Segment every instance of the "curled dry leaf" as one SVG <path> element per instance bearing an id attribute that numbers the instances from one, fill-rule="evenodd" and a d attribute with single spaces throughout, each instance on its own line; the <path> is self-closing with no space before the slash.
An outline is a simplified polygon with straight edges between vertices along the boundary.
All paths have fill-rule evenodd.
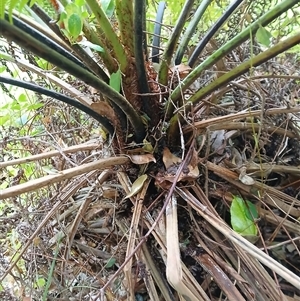
<path id="1" fill-rule="evenodd" d="M 222 155 L 224 152 L 226 146 L 225 131 L 226 130 L 216 130 L 211 133 L 210 140 L 212 151 L 216 152 L 218 155 Z"/>
<path id="2" fill-rule="evenodd" d="M 150 142 L 148 142 L 145 138 L 143 141 L 143 147 L 142 147 L 144 151 L 151 153 L 153 153 L 154 150 L 153 147 Z"/>
<path id="3" fill-rule="evenodd" d="M 194 148 L 193 153 L 191 159 L 188 165 L 189 171 L 187 175 L 186 176 L 194 179 L 198 177 L 199 176 L 198 161 L 198 154 L 196 150 Z"/>
<path id="4" fill-rule="evenodd" d="M 145 154 L 141 155 L 130 155 L 129 157 L 131 161 L 135 164 L 141 165 L 142 164 L 146 164 L 152 162 L 156 163 L 156 160 L 152 154 Z"/>
<path id="5" fill-rule="evenodd" d="M 241 167 L 243 165 L 244 161 L 242 156 L 240 152 L 241 151 L 239 151 L 234 147 L 231 148 L 232 158 L 232 163 L 238 167 Z"/>
<path id="6" fill-rule="evenodd" d="M 240 168 L 239 180 L 244 184 L 247 185 L 253 185 L 255 184 L 255 180 L 253 178 L 246 174 L 246 166 L 245 168 L 244 166 Z"/>
<path id="7" fill-rule="evenodd" d="M 147 179 L 147 174 L 146 176 L 145 174 L 136 179 L 135 181 L 132 185 L 130 193 L 124 198 L 124 200 L 131 197 L 135 195 L 139 192 L 140 192 L 144 184 L 144 183 Z"/>
<path id="8" fill-rule="evenodd" d="M 255 184 L 255 180 L 253 178 L 246 174 L 242 176 L 240 173 L 239 178 L 239 180 L 244 184 L 250 186 Z"/>
<path id="9" fill-rule="evenodd" d="M 182 162 L 181 158 L 179 158 L 171 153 L 169 149 L 166 146 L 163 151 L 163 160 L 166 170 L 170 169 L 172 166 L 180 164 Z"/>
<path id="10" fill-rule="evenodd" d="M 165 174 L 164 172 L 160 171 L 159 171 L 155 177 L 155 185 L 165 190 L 171 189 L 170 188 L 172 185 L 172 183 L 166 179 Z"/>
<path id="11" fill-rule="evenodd" d="M 166 170 L 166 171 L 162 177 L 161 173 L 158 180 L 157 178 L 157 180 L 160 185 L 164 181 L 173 182 L 181 162 L 182 162 L 181 158 L 178 157 L 172 154 L 168 148 L 165 148 L 163 152 L 163 160 Z M 199 175 L 198 163 L 198 159 L 197 152 L 194 150 L 190 159 L 184 167 L 179 177 L 178 178 L 178 182 L 184 180 L 188 180 L 197 178 Z"/>

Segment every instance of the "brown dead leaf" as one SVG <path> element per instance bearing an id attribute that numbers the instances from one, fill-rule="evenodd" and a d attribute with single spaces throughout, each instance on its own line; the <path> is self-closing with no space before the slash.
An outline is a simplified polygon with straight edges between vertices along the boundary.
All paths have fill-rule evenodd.
<path id="1" fill-rule="evenodd" d="M 102 116 L 106 117 L 110 120 L 113 121 L 117 121 L 115 113 L 111 106 L 107 103 L 103 101 L 99 101 L 101 102 L 96 102 L 91 104 L 91 108 L 96 112 Z"/>
<path id="2" fill-rule="evenodd" d="M 183 64 L 179 64 L 181 65 L 177 65 L 171 68 L 171 72 L 174 73 L 174 72 L 178 72 L 180 78 L 183 79 L 191 72 L 192 68 L 190 66 Z"/>
<path id="3" fill-rule="evenodd" d="M 117 198 L 119 194 L 117 190 L 116 189 L 112 189 L 108 188 L 109 189 L 103 189 L 103 197 L 109 199 L 115 199 Z"/>
<path id="4" fill-rule="evenodd" d="M 163 182 L 163 180 L 170 182 L 173 182 L 176 176 L 176 174 L 181 162 L 182 162 L 181 158 L 178 157 L 172 154 L 168 148 L 165 148 L 163 152 L 163 160 L 166 170 L 166 171 L 163 176 L 161 174 L 158 180 L 159 184 Z M 198 161 L 198 156 L 196 150 L 194 150 L 191 157 L 186 166 L 184 166 L 181 173 L 178 178 L 177 182 L 184 180 L 189 180 L 197 178 L 199 176 Z"/>
<path id="5" fill-rule="evenodd" d="M 187 178 L 191 178 L 194 179 L 198 177 L 199 176 L 198 161 L 198 155 L 196 150 L 194 148 L 193 153 L 191 159 L 188 165 L 188 170 L 189 170 L 187 174 L 186 175 Z"/>
<path id="6" fill-rule="evenodd" d="M 170 181 L 166 180 L 165 173 L 164 173 L 161 171 L 159 171 L 155 177 L 155 185 L 165 190 L 167 190 L 171 188 L 172 184 Z"/>
<path id="7" fill-rule="evenodd" d="M 170 169 L 173 165 L 177 165 L 181 163 L 182 162 L 181 158 L 177 157 L 178 156 L 173 155 L 167 147 L 165 147 L 163 151 L 163 160 L 166 170 Z"/>
<path id="8" fill-rule="evenodd" d="M 152 162 L 156 163 L 156 160 L 152 154 L 148 153 L 148 154 L 137 155 L 133 155 L 129 156 L 130 160 L 135 164 L 141 165 L 142 164 L 146 164 Z"/>
<path id="9" fill-rule="evenodd" d="M 49 125 L 51 122 L 51 117 L 49 116 L 44 116 L 46 117 L 42 118 L 42 121 L 44 125 Z"/>
<path id="10" fill-rule="evenodd" d="M 91 204 L 88 210 L 85 214 L 85 220 L 91 220 L 96 216 L 102 214 L 107 207 L 108 207 L 107 205 L 102 203 L 98 203 L 96 202 Z"/>

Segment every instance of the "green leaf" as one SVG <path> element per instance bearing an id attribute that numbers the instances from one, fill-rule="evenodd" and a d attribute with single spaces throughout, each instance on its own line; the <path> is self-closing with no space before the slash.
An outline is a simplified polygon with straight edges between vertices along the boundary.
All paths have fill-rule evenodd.
<path id="1" fill-rule="evenodd" d="M 10 109 L 12 104 L 13 103 L 7 103 L 2 106 L 1 105 L 1 109 Z M 1 111 L 0 110 L 0 112 L 1 112 Z"/>
<path id="2" fill-rule="evenodd" d="M 83 6 L 84 6 L 85 2 L 85 0 L 75 0 L 75 4 L 80 7 Z"/>
<path id="3" fill-rule="evenodd" d="M 28 0 L 20 0 L 22 1 L 18 1 L 18 10 L 21 12 L 25 6 L 28 2 Z"/>
<path id="4" fill-rule="evenodd" d="M 89 17 L 89 13 L 86 11 L 85 11 L 81 13 L 81 18 L 84 19 Z"/>
<path id="5" fill-rule="evenodd" d="M 77 42 L 79 43 L 77 44 L 84 46 L 89 47 L 89 48 L 99 52 L 104 52 L 104 49 L 100 46 L 90 42 L 86 40 L 84 41 Z"/>
<path id="6" fill-rule="evenodd" d="M 254 205 L 250 202 L 249 201 L 245 201 L 241 198 L 237 196 L 233 196 L 233 198 L 232 203 L 230 208 L 231 222 L 232 228 L 238 233 L 245 236 L 248 235 L 257 235 L 257 228 L 255 223 L 253 219 L 257 218 L 258 214 L 256 209 Z"/>
<path id="7" fill-rule="evenodd" d="M 35 285 L 37 286 L 35 287 L 41 288 L 45 286 L 46 282 L 44 278 L 38 278 L 36 281 Z"/>
<path id="8" fill-rule="evenodd" d="M 110 258 L 108 262 L 106 263 L 105 268 L 109 268 L 113 267 L 116 261 L 116 259 L 114 258 Z"/>
<path id="9" fill-rule="evenodd" d="M 3 19 L 4 19 L 5 11 L 5 1 L 0 1 L 0 18 Z"/>
<path id="10" fill-rule="evenodd" d="M 83 24 L 81 19 L 79 15 L 75 14 L 72 14 L 68 19 L 68 30 L 74 40 L 78 39 L 77 38 L 80 34 L 82 30 L 82 26 Z"/>
<path id="11" fill-rule="evenodd" d="M 58 173 L 58 171 L 54 168 L 50 166 L 43 166 L 42 169 L 46 174 L 53 175 Z"/>
<path id="12" fill-rule="evenodd" d="M 61 32 L 69 39 L 70 39 L 70 35 L 68 30 L 64 29 L 60 29 Z M 46 69 L 45 67 L 44 69 Z"/>
<path id="13" fill-rule="evenodd" d="M 249 201 L 246 200 L 246 209 L 245 211 L 246 217 L 252 221 L 254 221 L 258 219 L 259 217 L 257 209 L 255 205 Z"/>
<path id="14" fill-rule="evenodd" d="M 27 110 L 35 110 L 39 109 L 39 108 L 44 106 L 44 104 L 42 103 L 34 103 L 36 104 L 32 104 L 27 107 Z"/>
<path id="15" fill-rule="evenodd" d="M 143 141 L 143 147 L 142 147 L 146 152 L 153 153 L 154 149 L 150 142 L 148 142 L 145 138 Z"/>
<path id="16" fill-rule="evenodd" d="M 60 15 L 60 21 L 62 21 L 68 18 L 68 16 L 66 12 L 64 10 Z"/>
<path id="17" fill-rule="evenodd" d="M 113 0 L 102 0 L 101 3 L 102 8 L 105 13 L 109 19 L 112 16 L 115 8 L 115 5 Z"/>
<path id="18" fill-rule="evenodd" d="M 15 101 L 14 101 L 11 106 L 11 109 L 16 111 L 20 111 L 21 107 L 19 103 Z"/>
<path id="19" fill-rule="evenodd" d="M 259 43 L 267 47 L 270 46 L 272 36 L 270 32 L 265 29 L 264 27 L 260 26 L 256 33 L 256 38 Z"/>
<path id="20" fill-rule="evenodd" d="M 11 116 L 9 115 L 3 115 L 5 116 L 0 115 L 0 126 L 3 126 L 7 121 L 11 119 Z"/>
<path id="21" fill-rule="evenodd" d="M 0 14 L 2 19 L 4 16 L 4 10 L 6 5 L 6 10 L 8 5 L 8 13 L 10 21 L 11 23 L 12 21 L 12 14 L 14 9 L 18 10 L 20 13 L 24 7 L 27 3 L 29 1 L 25 0 L 18 0 L 2 1 L 4 0 L 0 1 Z"/>
<path id="22" fill-rule="evenodd" d="M 27 102 L 28 100 L 27 101 L 27 96 L 23 93 L 19 95 L 21 96 L 18 97 L 18 101 L 21 102 Z"/>
<path id="23" fill-rule="evenodd" d="M 109 85 L 115 90 L 118 92 L 120 91 L 121 81 L 121 73 L 120 68 L 116 73 L 112 73 L 110 79 Z"/>
<path id="24" fill-rule="evenodd" d="M 0 52 L 0 58 L 10 61 L 11 60 L 13 60 L 12 56 L 9 55 L 9 54 L 2 52 Z M 1 66 L 4 67 L 4 71 L 6 68 L 5 66 Z"/>
<path id="25" fill-rule="evenodd" d="M 71 3 L 68 3 L 65 7 L 66 12 L 68 16 L 73 15 L 71 14 L 76 14 L 77 12 L 77 15 L 80 11 L 80 9 L 75 3 L 69 2 Z"/>

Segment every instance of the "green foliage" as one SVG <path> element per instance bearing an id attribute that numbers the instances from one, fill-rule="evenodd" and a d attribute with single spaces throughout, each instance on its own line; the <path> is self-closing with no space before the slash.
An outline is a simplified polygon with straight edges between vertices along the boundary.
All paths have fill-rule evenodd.
<path id="1" fill-rule="evenodd" d="M 5 1 L 0 1 L 0 18 L 4 18 L 5 10 L 5 5 L 6 5 Z"/>
<path id="2" fill-rule="evenodd" d="M 38 277 L 35 282 L 34 285 L 35 288 L 41 288 L 45 287 L 46 281 L 43 277 Z"/>
<path id="3" fill-rule="evenodd" d="M 36 62 L 41 69 L 46 70 L 53 70 L 54 68 L 54 66 L 47 61 L 41 58 L 36 58 Z"/>
<path id="4" fill-rule="evenodd" d="M 29 1 L 25 0 L 3 0 L 1 1 L 0 2 L 0 18 L 2 18 L 4 17 L 5 9 L 7 9 L 9 16 L 11 16 L 14 9 L 17 9 L 18 11 L 22 11 L 24 7 L 27 3 Z M 9 20 L 12 21 L 12 19 Z"/>
<path id="5" fill-rule="evenodd" d="M 78 44 L 83 46 L 86 47 L 91 48 L 89 49 L 94 50 L 98 52 L 104 52 L 104 49 L 99 45 L 92 43 L 91 42 L 86 40 L 82 40 L 82 41 L 77 42 Z"/>
<path id="6" fill-rule="evenodd" d="M 76 14 L 71 14 L 68 19 L 68 23 L 67 27 L 72 37 L 75 41 L 80 34 L 82 29 L 82 23 L 83 25 L 81 18 Z"/>
<path id="7" fill-rule="evenodd" d="M 271 46 L 270 45 L 272 36 L 270 32 L 260 25 L 259 28 L 256 33 L 256 38 L 259 43 L 267 47 Z"/>
<path id="8" fill-rule="evenodd" d="M 250 235 L 255 236 L 257 235 L 257 229 L 255 221 L 258 217 L 258 213 L 256 208 L 254 204 L 247 200 L 243 200 L 240 196 L 234 196 L 233 197 L 230 209 L 231 221 L 232 228 L 238 233 L 242 235 L 246 236 Z"/>
<path id="9" fill-rule="evenodd" d="M 110 258 L 112 259 L 108 259 L 110 260 L 106 263 L 105 268 L 108 269 L 113 267 L 116 262 L 116 259 L 114 258 Z"/>
<path id="10" fill-rule="evenodd" d="M 82 31 L 83 25 L 83 21 L 88 15 L 85 8 L 84 3 L 70 3 L 65 6 L 65 11 L 61 13 L 60 17 L 60 21 L 64 23 L 64 28 L 61 28 L 61 30 L 70 41 L 71 43 L 75 43 L 77 40 Z"/>
<path id="11" fill-rule="evenodd" d="M 62 235 L 59 235 L 55 250 L 54 251 L 54 255 L 53 259 L 51 263 L 50 269 L 49 271 L 47 280 L 44 291 L 43 292 L 42 300 L 44 301 L 44 300 L 46 301 L 47 299 L 48 294 L 51 283 L 52 283 L 54 270 L 57 259 L 59 252 L 61 242 L 62 238 Z"/>
<path id="12" fill-rule="evenodd" d="M 110 79 L 110 83 L 109 83 L 112 88 L 118 92 L 120 91 L 121 83 L 121 72 L 119 68 L 118 71 L 114 73 L 112 73 Z"/>
<path id="13" fill-rule="evenodd" d="M 184 0 L 170 0 L 165 2 L 167 2 L 167 7 L 164 20 L 166 25 L 167 24 L 174 25 L 186 1 Z"/>
<path id="14" fill-rule="evenodd" d="M 0 125 L 20 126 L 24 126 L 32 117 L 36 115 L 36 110 L 42 107 L 44 103 L 37 101 L 35 101 L 33 96 L 26 92 L 26 94 L 22 93 L 18 96 L 16 100 L 12 100 L 5 103 L 0 107 L 1 112 Z"/>
<path id="15" fill-rule="evenodd" d="M 124 113 L 132 125 L 140 143 L 145 137 L 144 133 L 139 133 L 142 125 L 144 125 L 142 116 L 150 116 L 150 121 L 157 112 L 152 115 L 153 106 L 146 100 L 142 103 L 143 111 L 138 110 L 135 101 L 131 102 L 133 97 L 124 98 L 120 93 L 121 77 L 131 82 L 132 70 L 136 72 L 139 79 L 139 91 L 135 91 L 136 96 L 140 93 L 149 93 L 147 85 L 147 79 L 142 80 L 141 75 L 145 75 L 147 71 L 139 72 L 144 65 L 143 39 L 142 35 L 143 29 L 140 23 L 135 39 L 142 37 L 141 41 L 132 54 L 132 41 L 127 41 L 123 28 L 132 24 L 128 18 L 121 18 L 123 11 L 115 12 L 115 10 L 124 10 L 123 14 L 126 15 L 132 11 L 132 3 L 125 1 L 120 5 L 115 7 L 114 1 L 102 0 L 100 3 L 94 0 L 87 0 L 88 8 L 85 1 L 77 0 L 73 2 L 62 2 L 62 9 L 56 12 L 60 14 L 57 24 L 64 35 L 70 42 L 70 46 L 79 60 L 83 60 L 82 66 L 66 55 L 73 55 L 68 48 L 63 52 L 53 51 L 38 35 L 36 38 L 23 40 L 21 44 L 25 48 L 37 42 L 39 46 L 33 50 L 36 55 L 50 62 L 50 66 L 40 61 L 40 67 L 48 70 L 55 66 L 59 69 L 66 71 L 77 78 L 87 82 L 115 104 L 120 110 L 117 115 L 121 118 Z M 182 103 L 178 102 L 182 93 L 199 78 L 202 72 L 206 71 L 231 51 L 249 38 L 249 32 L 254 35 L 259 43 L 265 46 L 269 46 L 272 33 L 266 26 L 278 16 L 293 6 L 292 2 L 284 1 L 279 6 L 273 7 L 261 17 L 251 23 L 252 17 L 242 16 L 236 21 L 245 24 L 252 23 L 237 36 L 239 30 L 243 26 L 238 26 L 235 30 L 235 37 L 229 40 L 211 56 L 206 57 L 203 63 L 195 67 L 193 71 L 173 91 L 169 101 L 180 107 Z M 174 51 L 180 43 L 180 36 L 193 17 L 193 10 L 197 9 L 200 2 L 196 1 L 193 5 L 185 1 L 168 1 L 164 19 L 164 25 L 168 24 L 170 18 L 170 24 L 175 25 L 174 29 L 163 26 L 162 35 L 169 41 L 161 44 L 164 49 L 159 71 L 159 82 L 165 86 L 169 78 L 169 69 L 172 68 Z M 195 44 L 200 34 L 204 33 L 214 22 L 225 10 L 230 1 L 211 2 L 213 3 L 204 8 L 196 31 L 191 36 L 188 47 Z M 196 105 L 204 97 L 212 93 L 248 71 L 249 67 L 246 63 L 230 71 L 207 86 L 195 92 L 189 101 Z M 179 114 L 173 117 L 174 106 L 167 104 L 168 112 L 160 112 L 167 115 L 166 121 L 170 123 L 170 129 L 167 133 L 170 144 L 172 138 L 177 130 Z M 232 25 L 225 21 L 219 36 L 219 44 L 228 37 L 225 30 Z M 156 3 L 149 0 L 147 12 L 147 17 L 155 15 Z M 79 45 L 89 47 L 88 58 L 79 47 L 73 48 Z M 253 56 L 253 64 L 258 65 L 266 61 L 267 57 L 255 60 Z M 99 57 L 99 62 L 103 61 L 103 66 L 95 62 L 93 54 L 96 50 Z M 137 65 L 132 69 L 128 67 L 133 56 Z M 11 106 L 15 110 L 24 110 L 18 103 Z M 124 27 L 115 23 L 115 16 L 119 16 L 118 22 L 124 22 Z M 105 83 L 98 78 L 99 73 L 106 77 Z M 281 49 L 276 54 L 273 50 L 265 54 L 272 58 L 273 53 L 277 55 Z M 8 118 L 3 115 L 3 123 L 8 122 Z M 21 118 L 22 123 L 27 121 L 26 115 Z M 16 6 L 15 2 L 11 2 L 7 7 Z M 122 85 L 126 88 L 127 82 L 122 79 Z M 31 106 L 28 110 L 34 109 L 39 106 Z M 106 74 L 105 67 L 110 75 Z M 184 46 L 182 53 L 186 51 Z"/>
<path id="16" fill-rule="evenodd" d="M 18 256 L 18 252 L 22 246 L 20 241 L 19 240 L 17 231 L 15 229 L 11 229 L 13 230 L 8 234 L 8 239 L 10 246 L 10 250 L 11 250 L 15 251 L 13 256 L 12 259 L 14 262 Z M 21 270 L 25 269 L 25 261 L 23 260 L 19 260 L 18 262 L 18 266 L 20 269 Z"/>
<path id="17" fill-rule="evenodd" d="M 101 0 L 101 5 L 106 15 L 110 18 L 111 18 L 114 12 L 115 8 L 115 1 L 113 0 Z"/>
<path id="18" fill-rule="evenodd" d="M 5 202 L 0 202 L 0 216 L 4 215 L 5 211 L 5 210 L 9 209 L 7 210 L 13 209 L 13 206 L 12 205 Z M 2 186 L 1 188 L 2 184 L 0 187 L 2 190 Z"/>

